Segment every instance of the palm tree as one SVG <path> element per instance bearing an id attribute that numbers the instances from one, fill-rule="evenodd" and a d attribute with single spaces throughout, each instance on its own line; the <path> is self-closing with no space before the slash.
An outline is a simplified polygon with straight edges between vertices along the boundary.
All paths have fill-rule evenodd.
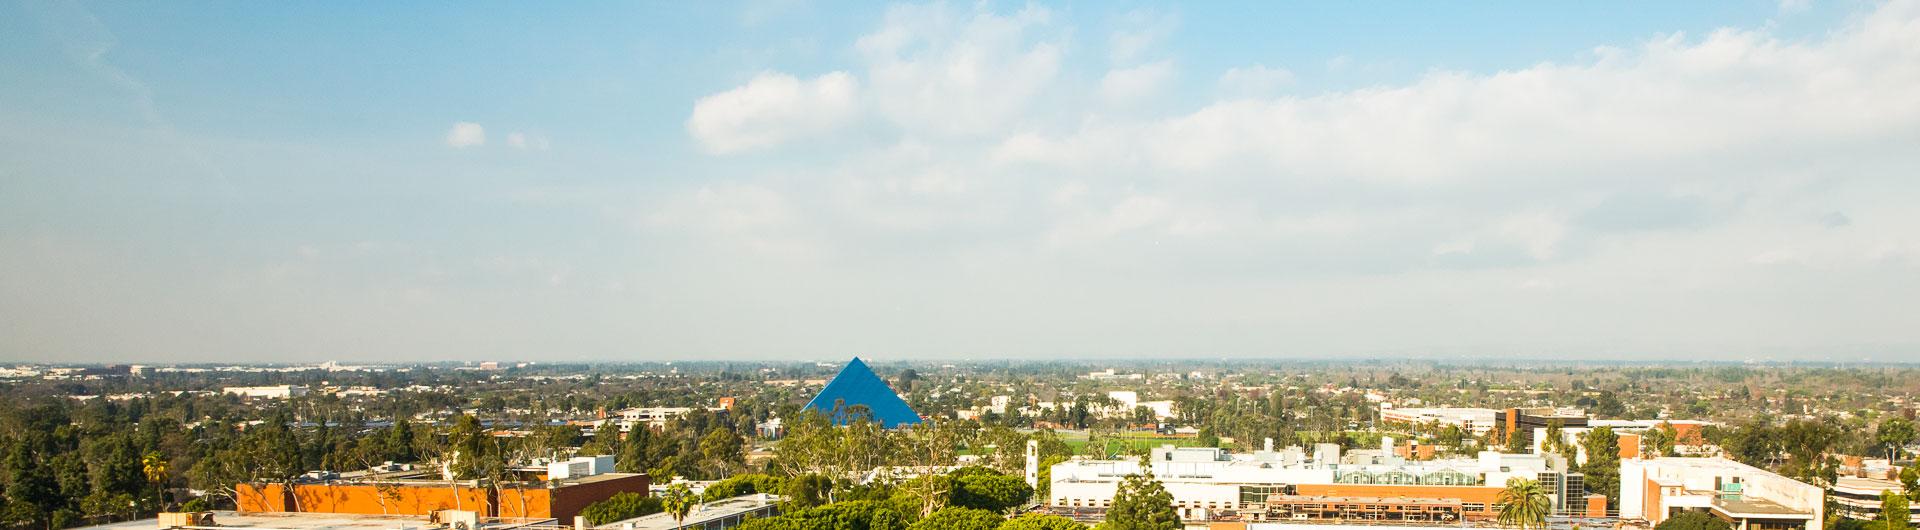
<path id="1" fill-rule="evenodd" d="M 1546 527 L 1546 519 L 1552 505 L 1546 490 L 1538 481 L 1515 477 L 1509 479 L 1498 497 L 1499 507 L 1498 521 L 1504 526 L 1517 527 L 1523 529 Z"/>
<path id="2" fill-rule="evenodd" d="M 148 482 L 154 486 L 157 500 L 161 503 L 159 510 L 164 511 L 166 507 L 165 491 L 169 475 L 169 464 L 159 452 L 153 451 L 144 455 L 141 460 L 143 473 Z"/>
<path id="3" fill-rule="evenodd" d="M 687 485 L 683 483 L 670 486 L 662 497 L 662 506 L 676 521 L 675 527 L 678 528 L 684 525 L 684 521 L 698 500 Z"/>

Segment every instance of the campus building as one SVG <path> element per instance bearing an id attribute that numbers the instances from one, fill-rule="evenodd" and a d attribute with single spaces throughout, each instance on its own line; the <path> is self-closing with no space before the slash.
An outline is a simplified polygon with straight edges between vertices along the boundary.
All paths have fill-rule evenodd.
<path id="1" fill-rule="evenodd" d="M 1644 520 L 1650 527 L 1684 511 L 1704 512 L 1731 524 L 1735 530 L 1820 530 L 1824 523 L 1824 493 L 1821 488 L 1724 458 L 1688 458 L 1669 457 L 1640 460 L 1624 460 L 1621 465 L 1619 509 L 1621 518 Z"/>
<path id="2" fill-rule="evenodd" d="M 1895 494 L 1905 494 L 1904 486 L 1900 483 L 1892 480 L 1879 478 L 1841 476 L 1829 491 L 1837 507 L 1837 513 L 1846 518 L 1860 520 L 1877 520 L 1881 518 L 1883 506 L 1881 498 L 1882 492 L 1891 492 Z M 1920 525 L 1920 503 L 1909 503 L 1909 521 Z"/>
<path id="3" fill-rule="evenodd" d="M 530 530 L 536 528 L 554 530 L 561 528 L 565 523 L 544 519 L 509 519 L 482 517 L 470 512 L 452 511 L 426 515 L 396 515 L 333 513 L 247 513 L 227 511 L 209 512 L 163 512 L 156 517 L 81 527 L 72 530 L 206 530 L 216 528 L 223 530 L 447 530 L 457 528 L 472 530 Z"/>
<path id="4" fill-rule="evenodd" d="M 1517 436 L 1522 439 L 1521 447 L 1530 447 L 1534 445 L 1534 434 L 1537 429 L 1543 429 L 1555 424 L 1559 425 L 1563 428 L 1580 428 L 1588 426 L 1589 419 L 1583 410 L 1571 408 L 1537 407 L 1533 408 L 1509 408 L 1502 412 L 1498 419 L 1498 427 L 1502 433 L 1502 440 L 1510 440 Z"/>
<path id="5" fill-rule="evenodd" d="M 1455 407 L 1421 408 L 1396 408 L 1383 403 L 1380 410 L 1381 423 L 1410 426 L 1435 425 L 1452 425 L 1475 437 L 1484 436 L 1495 427 L 1500 411 L 1485 408 Z"/>
<path id="6" fill-rule="evenodd" d="M 882 380 L 859 358 L 855 357 L 806 405 L 806 409 L 812 409 L 831 416 L 838 423 L 848 421 L 847 415 L 861 410 L 869 419 L 887 428 L 892 428 L 907 424 L 918 424 L 921 420 L 919 415 L 890 387 Z"/>
<path id="7" fill-rule="evenodd" d="M 611 528 L 615 530 L 721 530 L 737 527 L 749 520 L 777 516 L 781 513 L 779 509 L 780 496 L 761 493 L 734 497 L 699 504 L 687 513 L 684 519 L 677 520 L 670 514 L 662 512 L 601 525 L 600 528 Z"/>
<path id="8" fill-rule="evenodd" d="M 471 512 L 482 518 L 525 519 L 553 519 L 567 523 L 588 505 L 628 491 L 646 496 L 651 479 L 644 473 L 610 473 L 611 457 L 584 457 L 549 465 L 513 469 L 511 479 L 496 486 L 480 480 L 448 481 L 441 470 L 389 464 L 372 470 L 343 473 L 311 473 L 288 483 L 237 483 L 235 501 L 240 514 L 311 513 L 426 516 L 444 510 Z"/>
<path id="9" fill-rule="evenodd" d="M 1651 449 L 1643 446 L 1647 432 L 1657 429 L 1663 424 L 1672 426 L 1675 437 L 1675 447 L 1697 447 L 1705 445 L 1704 430 L 1709 422 L 1686 420 L 1590 420 L 1585 427 L 1562 427 L 1560 434 L 1562 443 L 1574 449 L 1576 465 L 1584 465 L 1588 458 L 1586 447 L 1580 441 L 1584 435 L 1596 428 L 1607 427 L 1617 435 L 1618 457 L 1624 459 L 1639 458 Z M 1532 450 L 1536 454 L 1544 453 L 1547 442 L 1547 427 L 1534 428 L 1530 437 Z"/>
<path id="10" fill-rule="evenodd" d="M 1588 516 L 1605 515 L 1605 497 L 1587 495 L 1581 475 L 1555 468 L 1557 460 L 1541 456 L 1482 452 L 1477 457 L 1416 461 L 1393 455 L 1394 441 L 1385 439 L 1382 450 L 1353 451 L 1344 455 L 1337 444 L 1319 444 L 1310 452 L 1300 447 L 1233 455 L 1222 449 L 1163 446 L 1150 451 L 1151 472 L 1166 488 L 1184 519 L 1207 520 L 1230 513 L 1240 521 L 1297 520 L 1433 521 L 1486 520 L 1497 516 L 1497 497 L 1509 478 L 1539 480 L 1550 492 L 1555 513 Z M 1072 460 L 1052 466 L 1048 506 L 1065 510 L 1108 508 L 1121 480 L 1141 471 L 1141 463 L 1134 460 Z"/>

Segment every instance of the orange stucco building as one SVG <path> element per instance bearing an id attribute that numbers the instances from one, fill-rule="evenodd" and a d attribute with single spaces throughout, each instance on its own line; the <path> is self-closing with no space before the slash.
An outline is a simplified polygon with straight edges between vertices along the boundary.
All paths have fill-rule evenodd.
<path id="1" fill-rule="evenodd" d="M 607 473 L 562 480 L 556 483 L 533 481 L 504 485 L 497 490 L 470 481 L 450 483 L 444 481 L 414 480 L 318 481 L 288 485 L 277 483 L 236 485 L 236 504 L 240 513 L 287 512 L 365 514 L 426 515 L 441 510 L 471 510 L 483 517 L 520 518 L 554 518 L 566 524 L 588 505 L 624 492 L 647 494 L 651 481 L 645 473 Z"/>

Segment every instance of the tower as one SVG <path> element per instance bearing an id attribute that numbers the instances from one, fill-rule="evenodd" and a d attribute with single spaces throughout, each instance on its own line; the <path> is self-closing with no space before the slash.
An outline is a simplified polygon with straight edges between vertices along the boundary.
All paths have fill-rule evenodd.
<path id="1" fill-rule="evenodd" d="M 1038 449 L 1038 441 L 1030 439 L 1026 443 L 1025 477 L 1027 484 L 1034 489 L 1038 490 L 1038 468 L 1039 464 Z"/>

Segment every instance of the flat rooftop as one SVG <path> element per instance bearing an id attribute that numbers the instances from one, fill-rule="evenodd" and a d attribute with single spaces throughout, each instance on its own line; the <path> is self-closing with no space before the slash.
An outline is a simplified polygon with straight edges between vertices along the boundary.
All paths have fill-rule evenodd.
<path id="1" fill-rule="evenodd" d="M 241 514 L 229 511 L 217 511 L 213 513 L 213 525 L 224 528 L 268 530 L 408 530 L 441 528 L 442 525 L 431 523 L 427 516 L 342 514 L 326 513 L 269 513 Z M 160 530 L 157 517 L 137 520 L 84 527 L 79 530 Z M 552 523 L 552 519 L 513 520 L 509 522 L 482 520 L 481 529 L 504 530 L 536 523 Z"/>
<path id="2" fill-rule="evenodd" d="M 758 511 L 777 504 L 781 497 L 772 495 L 745 495 L 699 505 L 696 510 L 690 511 L 684 521 L 685 527 L 695 527 L 706 522 L 720 520 Z M 663 512 L 615 522 L 600 527 L 639 530 L 671 530 L 684 527 L 675 522 L 671 515 Z"/>
<path id="3" fill-rule="evenodd" d="M 1790 518 L 1812 518 L 1812 514 L 1806 511 L 1793 509 L 1771 501 L 1749 497 L 1739 499 L 1716 498 L 1713 503 L 1714 507 L 1733 515 Z"/>
<path id="4" fill-rule="evenodd" d="M 1395 497 L 1360 497 L 1338 496 L 1273 495 L 1268 497 L 1268 504 L 1285 503 L 1372 504 L 1416 505 L 1459 506 L 1463 505 L 1463 500 L 1455 498 Z"/>
<path id="5" fill-rule="evenodd" d="M 1898 482 L 1882 479 L 1844 476 L 1838 478 L 1833 489 L 1847 491 L 1853 493 L 1863 493 L 1876 495 L 1883 491 L 1903 492 L 1904 486 Z"/>

